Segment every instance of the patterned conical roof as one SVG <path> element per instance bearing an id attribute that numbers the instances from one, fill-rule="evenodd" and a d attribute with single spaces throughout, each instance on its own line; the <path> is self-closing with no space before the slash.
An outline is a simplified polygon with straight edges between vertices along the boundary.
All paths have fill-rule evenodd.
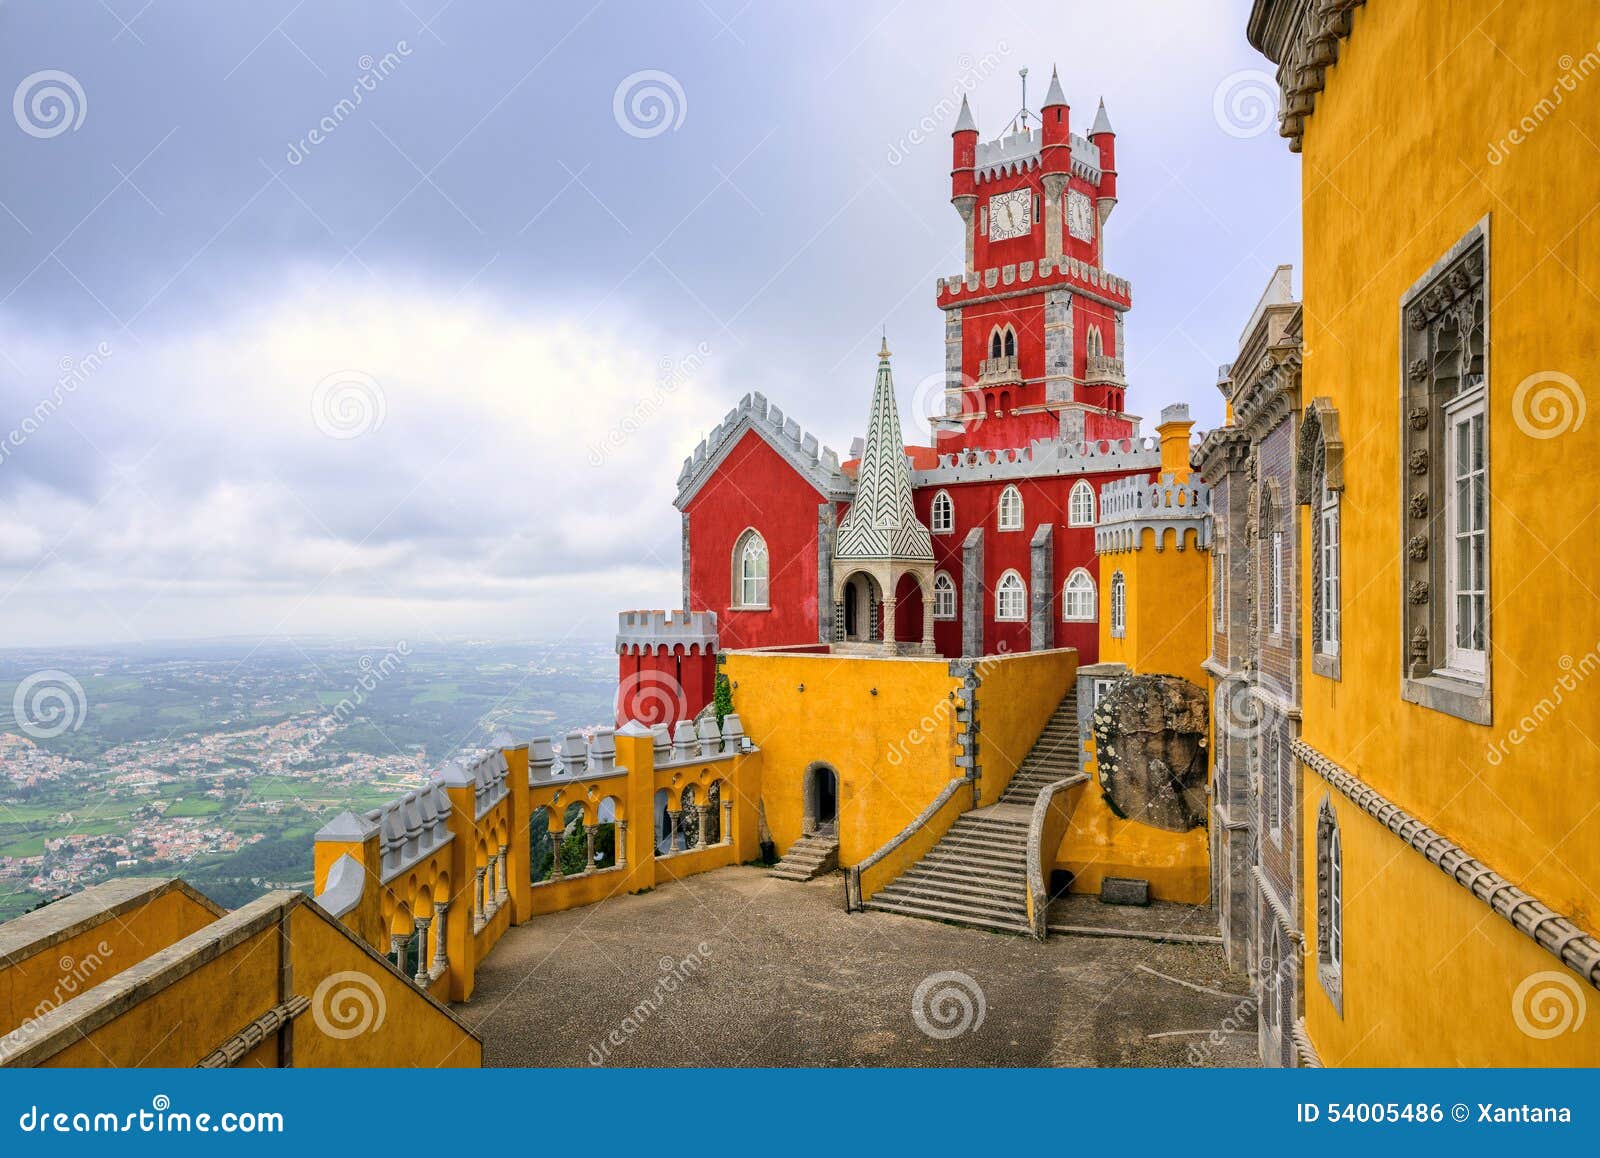
<path id="1" fill-rule="evenodd" d="M 913 505 L 911 479 L 895 397 L 886 338 L 881 349 L 865 445 L 858 470 L 856 495 L 838 530 L 836 557 L 842 559 L 887 559 L 925 561 L 934 559 L 929 530 L 917 519 Z"/>

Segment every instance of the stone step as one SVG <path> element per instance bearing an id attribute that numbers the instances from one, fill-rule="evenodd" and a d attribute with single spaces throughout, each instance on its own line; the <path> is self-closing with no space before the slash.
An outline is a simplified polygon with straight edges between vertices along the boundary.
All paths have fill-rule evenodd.
<path id="1" fill-rule="evenodd" d="M 1005 882 L 995 879 L 971 878 L 942 873 L 937 875 L 912 870 L 891 883 L 886 889 L 899 887 L 903 890 L 927 894 L 946 893 L 963 895 L 980 901 L 1008 904 L 1018 901 L 1022 888 L 1021 878 Z"/>
<path id="2" fill-rule="evenodd" d="M 986 869 L 990 874 L 1013 875 L 1020 876 L 1026 872 L 1026 855 L 1022 853 L 1006 857 L 943 853 L 934 850 L 917 863 L 927 863 L 934 866 L 977 872 Z"/>
<path id="3" fill-rule="evenodd" d="M 973 918 L 1025 923 L 1027 919 L 1025 905 L 1011 906 L 939 891 L 896 890 L 891 887 L 883 890 L 872 898 L 882 903 L 913 904 L 939 908 Z"/>
<path id="4" fill-rule="evenodd" d="M 881 902 L 875 898 L 864 903 L 866 909 L 903 916 L 943 921 L 963 925 L 1031 936 L 1032 930 L 1026 923 L 1000 917 L 990 917 L 963 911 L 953 910 L 943 905 L 897 900 Z"/>
<path id="5" fill-rule="evenodd" d="M 907 872 L 923 869 L 935 872 L 953 875 L 961 879 L 980 880 L 1008 884 L 1025 879 L 1025 864 L 1011 864 L 1001 865 L 981 864 L 959 858 L 951 860 L 938 859 L 930 857 L 923 858 Z"/>
<path id="6" fill-rule="evenodd" d="M 996 851 L 1007 852 L 1026 847 L 1026 831 L 1011 833 L 982 832 L 969 830 L 958 834 L 953 833 L 943 838 L 935 847 L 944 847 L 948 850 L 961 849 L 971 849 L 975 851 Z"/>

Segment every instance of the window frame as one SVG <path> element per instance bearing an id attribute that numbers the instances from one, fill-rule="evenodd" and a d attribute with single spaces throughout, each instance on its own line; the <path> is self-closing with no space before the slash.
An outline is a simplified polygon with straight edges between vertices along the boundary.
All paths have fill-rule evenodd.
<path id="1" fill-rule="evenodd" d="M 1113 573 L 1109 595 L 1110 629 L 1112 638 L 1126 638 L 1126 582 L 1124 572 L 1119 569 Z"/>
<path id="2" fill-rule="evenodd" d="M 995 618 L 997 622 L 1026 622 L 1028 618 L 1028 604 L 1027 583 L 1016 569 L 1009 569 L 1000 576 L 995 588 Z M 1016 593 L 1018 606 L 1015 614 L 1006 613 L 1006 594 Z"/>
<path id="3" fill-rule="evenodd" d="M 1098 588 L 1094 578 L 1085 567 L 1077 567 L 1069 574 L 1062 587 L 1062 622 L 1091 623 L 1098 621 Z M 1076 593 L 1081 597 L 1086 595 L 1088 599 L 1088 614 L 1074 614 L 1072 607 L 1074 591 L 1073 587 L 1074 581 L 1081 578 L 1087 587 L 1080 586 Z"/>
<path id="4" fill-rule="evenodd" d="M 952 621 L 958 618 L 959 610 L 959 591 L 952 578 L 946 571 L 936 571 L 933 586 L 933 602 L 932 613 L 935 621 Z M 943 597 L 948 592 L 948 611 L 942 610 Z"/>
<path id="5" fill-rule="evenodd" d="M 1324 794 L 1318 809 L 1315 838 L 1316 898 L 1316 964 L 1319 983 L 1342 1018 L 1343 881 L 1342 840 L 1338 816 L 1328 795 Z"/>
<path id="6" fill-rule="evenodd" d="M 1487 449 L 1487 397 L 1481 388 L 1448 402 L 1443 408 L 1446 427 L 1444 540 L 1445 614 L 1446 631 L 1444 661 L 1439 673 L 1469 682 L 1482 681 L 1487 662 L 1488 538 Z M 1457 642 L 1460 632 L 1460 599 L 1476 600 L 1480 606 L 1477 612 L 1478 632 L 1484 645 L 1479 648 L 1462 648 Z M 1461 587 L 1458 550 L 1464 539 L 1469 542 L 1476 537 L 1482 553 L 1477 560 L 1479 586 Z M 1464 512 L 1459 491 L 1462 483 L 1482 489 L 1481 525 L 1461 531 L 1461 517 L 1472 510 L 1470 499 Z M 1471 440 L 1473 427 L 1477 427 L 1476 443 L 1468 449 L 1477 451 L 1478 465 L 1467 464 L 1466 474 L 1462 474 L 1457 434 L 1465 427 Z"/>
<path id="7" fill-rule="evenodd" d="M 732 558 L 733 586 L 730 610 L 747 611 L 765 611 L 771 609 L 770 572 L 770 551 L 763 536 L 754 527 L 745 529 L 736 539 Z M 759 544 L 762 560 L 766 563 L 762 574 L 751 576 L 745 574 L 746 556 L 753 544 Z M 760 592 L 767 597 L 761 601 L 747 601 L 746 583 L 759 582 Z"/>
<path id="8" fill-rule="evenodd" d="M 1025 508 L 1020 490 L 1015 484 L 1008 484 L 1002 491 L 996 508 L 997 530 L 1003 532 L 1015 532 L 1024 530 L 1025 516 Z M 1007 512 L 1008 499 L 1014 500 L 1015 508 L 1014 519 L 1008 519 Z"/>
<path id="9" fill-rule="evenodd" d="M 930 532 L 936 534 L 951 534 L 954 529 L 954 502 L 948 491 L 941 489 L 934 494 L 930 504 Z M 942 499 L 944 519 L 940 518 Z"/>
<path id="10" fill-rule="evenodd" d="M 1068 512 L 1069 516 L 1068 523 L 1069 527 L 1092 527 L 1096 525 L 1097 505 L 1094 489 L 1087 480 L 1079 479 L 1074 483 L 1069 492 Z M 1080 497 L 1086 497 L 1088 505 L 1087 518 L 1081 518 L 1078 506 Z"/>

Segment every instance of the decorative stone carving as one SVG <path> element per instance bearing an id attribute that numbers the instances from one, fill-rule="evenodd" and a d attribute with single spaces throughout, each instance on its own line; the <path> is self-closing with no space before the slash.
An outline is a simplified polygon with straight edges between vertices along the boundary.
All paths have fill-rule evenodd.
<path id="1" fill-rule="evenodd" d="M 1420 534 L 1415 534 L 1408 540 L 1407 553 L 1410 559 L 1420 561 L 1426 559 L 1428 555 L 1429 543 L 1427 536 Z"/>
<path id="2" fill-rule="evenodd" d="M 1207 692 L 1188 681 L 1173 675 L 1136 675 L 1119 680 L 1092 714 L 1099 779 L 1103 797 L 1117 815 L 1168 831 L 1185 832 L 1205 824 L 1207 812 Z"/>
<path id="3" fill-rule="evenodd" d="M 1418 406 L 1410 408 L 1409 415 L 1410 426 L 1413 431 L 1422 431 L 1427 428 L 1430 415 L 1426 406 Z"/>
<path id="4" fill-rule="evenodd" d="M 1410 497 L 1408 505 L 1410 514 L 1413 518 L 1422 519 L 1428 517 L 1429 505 L 1429 495 L 1425 492 L 1416 492 Z"/>
<path id="5" fill-rule="evenodd" d="M 1429 599 L 1429 585 L 1427 581 L 1413 578 L 1408 585 L 1408 601 L 1414 605 L 1426 604 Z"/>

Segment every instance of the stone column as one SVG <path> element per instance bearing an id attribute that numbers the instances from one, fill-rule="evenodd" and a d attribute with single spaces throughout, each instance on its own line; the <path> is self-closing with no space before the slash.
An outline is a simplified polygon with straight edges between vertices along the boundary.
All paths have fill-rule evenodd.
<path id="1" fill-rule="evenodd" d="M 893 594 L 889 594 L 884 598 L 883 607 L 882 638 L 885 651 L 892 654 L 895 650 L 897 601 Z"/>
<path id="2" fill-rule="evenodd" d="M 1053 262 L 1059 261 L 1063 253 L 1062 200 L 1068 181 L 1068 174 L 1050 173 L 1042 176 L 1045 204 L 1044 224 L 1045 232 L 1045 259 Z"/>
<path id="3" fill-rule="evenodd" d="M 722 833 L 722 843 L 731 844 L 733 839 L 732 835 L 733 799 L 725 797 L 721 802 L 723 814 Z"/>
<path id="4" fill-rule="evenodd" d="M 416 970 L 413 976 L 414 982 L 419 986 L 425 986 L 428 981 L 427 957 L 428 935 L 431 922 L 431 917 L 415 917 L 415 928 L 418 941 L 418 948 Z"/>
<path id="5" fill-rule="evenodd" d="M 435 906 L 436 925 L 435 932 L 435 951 L 431 969 L 436 973 L 441 973 L 448 967 L 447 942 L 447 915 L 450 902 L 438 902 Z"/>
<path id="6" fill-rule="evenodd" d="M 561 860 L 561 848 L 565 829 L 558 828 L 550 831 L 553 850 L 552 881 L 561 881 L 564 877 Z"/>
<path id="7" fill-rule="evenodd" d="M 696 806 L 698 825 L 698 847 L 703 849 L 709 845 L 709 832 L 711 812 L 710 804 Z"/>
<path id="8" fill-rule="evenodd" d="M 391 952 L 395 957 L 395 964 L 402 974 L 406 974 L 407 954 L 407 946 L 409 939 L 405 934 L 391 933 L 390 937 L 391 945 Z"/>
<path id="9" fill-rule="evenodd" d="M 480 928 L 485 922 L 486 918 L 484 901 L 485 897 L 485 882 L 486 868 L 481 866 L 475 869 L 474 880 L 474 919 L 475 929 Z"/>
<path id="10" fill-rule="evenodd" d="M 500 844 L 497 858 L 498 864 L 498 886 L 496 896 L 497 908 L 509 901 L 508 856 L 509 848 L 508 844 Z"/>
<path id="11" fill-rule="evenodd" d="M 595 872 L 595 850 L 598 825 L 585 825 L 586 860 L 584 874 Z"/>
<path id="12" fill-rule="evenodd" d="M 934 628 L 935 624 L 934 614 L 935 610 L 933 580 L 931 575 L 926 577 L 922 585 L 923 629 L 922 645 L 924 654 L 930 656 L 935 654 Z"/>
<path id="13" fill-rule="evenodd" d="M 669 854 L 679 851 L 679 842 L 681 831 L 682 810 L 675 810 L 668 808 L 667 813 L 669 820 Z"/>
<path id="14" fill-rule="evenodd" d="M 628 821 L 617 821 L 616 826 L 616 862 L 618 867 L 626 867 L 627 863 L 628 831 Z"/>

